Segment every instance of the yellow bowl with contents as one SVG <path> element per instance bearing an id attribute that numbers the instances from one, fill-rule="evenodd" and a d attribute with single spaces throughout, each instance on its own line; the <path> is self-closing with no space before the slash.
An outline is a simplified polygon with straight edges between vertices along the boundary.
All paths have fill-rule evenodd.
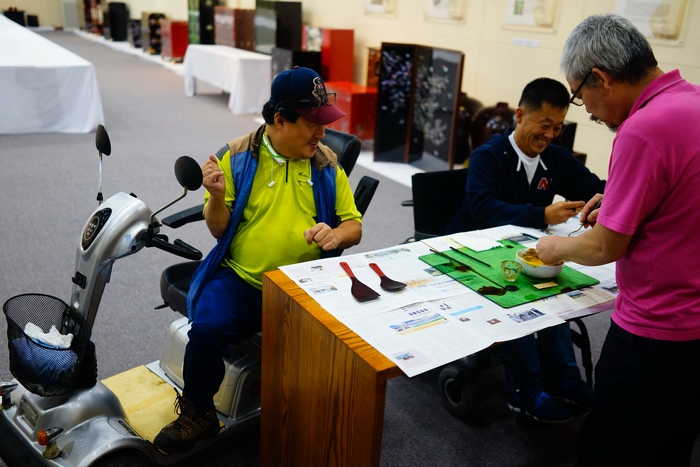
<path id="1" fill-rule="evenodd" d="M 533 248 L 526 248 L 518 251 L 515 256 L 515 260 L 522 265 L 524 273 L 530 276 L 540 278 L 551 278 L 557 276 L 561 271 L 563 267 L 563 264 L 557 265 L 545 265 L 538 256 L 536 250 Z"/>

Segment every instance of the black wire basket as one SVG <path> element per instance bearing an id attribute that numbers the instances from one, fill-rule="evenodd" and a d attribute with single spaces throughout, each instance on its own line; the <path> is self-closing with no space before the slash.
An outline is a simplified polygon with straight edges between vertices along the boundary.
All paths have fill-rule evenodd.
<path id="1" fill-rule="evenodd" d="M 84 360 L 90 365 L 94 365 L 94 344 L 79 345 L 78 338 L 81 328 L 81 317 L 60 299 L 46 294 L 21 294 L 11 298 L 4 303 L 3 310 L 7 319 L 7 330 L 11 373 L 26 389 L 42 396 L 56 396 L 63 395 L 91 383 L 85 375 Z M 44 333 L 48 333 L 53 325 L 62 335 L 73 334 L 71 345 L 67 348 L 52 345 L 36 337 L 32 337 L 24 332 L 28 323 L 32 323 L 40 328 Z M 93 371 L 87 371 L 88 374 L 96 373 L 96 366 Z"/>

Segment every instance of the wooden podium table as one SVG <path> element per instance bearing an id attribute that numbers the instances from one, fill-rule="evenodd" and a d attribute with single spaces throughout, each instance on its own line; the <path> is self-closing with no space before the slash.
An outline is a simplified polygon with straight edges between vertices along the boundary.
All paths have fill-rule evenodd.
<path id="1" fill-rule="evenodd" d="M 388 379 L 402 374 L 399 368 L 326 311 L 282 272 L 277 270 L 265 274 L 263 279 L 262 366 L 261 467 L 295 466 L 312 467 L 369 467 L 379 465 L 384 414 L 386 383 Z"/>

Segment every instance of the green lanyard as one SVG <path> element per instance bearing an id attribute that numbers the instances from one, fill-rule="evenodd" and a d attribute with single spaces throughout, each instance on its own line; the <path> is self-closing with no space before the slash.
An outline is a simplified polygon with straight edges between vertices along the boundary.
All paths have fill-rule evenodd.
<path id="1" fill-rule="evenodd" d="M 272 145 L 268 137 L 267 133 L 263 133 L 263 142 L 270 153 L 273 159 L 279 164 L 283 164 L 287 162 L 287 158 L 279 154 Z"/>

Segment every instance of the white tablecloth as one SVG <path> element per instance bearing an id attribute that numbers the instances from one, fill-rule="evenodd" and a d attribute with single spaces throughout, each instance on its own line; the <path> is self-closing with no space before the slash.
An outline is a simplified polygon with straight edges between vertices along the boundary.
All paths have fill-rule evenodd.
<path id="1" fill-rule="evenodd" d="M 229 93 L 230 97 L 228 106 L 234 114 L 259 114 L 269 98 L 271 81 L 271 71 L 270 56 L 227 46 L 215 45 L 189 45 L 184 60 L 185 95 L 190 96 L 196 95 L 196 79 L 200 79 Z"/>
<path id="2" fill-rule="evenodd" d="M 66 133 L 86 133 L 94 130 L 97 125 L 104 122 L 104 115 L 94 67 L 91 63 L 45 38 L 15 23 L 0 14 L 0 134 L 57 132 Z"/>

